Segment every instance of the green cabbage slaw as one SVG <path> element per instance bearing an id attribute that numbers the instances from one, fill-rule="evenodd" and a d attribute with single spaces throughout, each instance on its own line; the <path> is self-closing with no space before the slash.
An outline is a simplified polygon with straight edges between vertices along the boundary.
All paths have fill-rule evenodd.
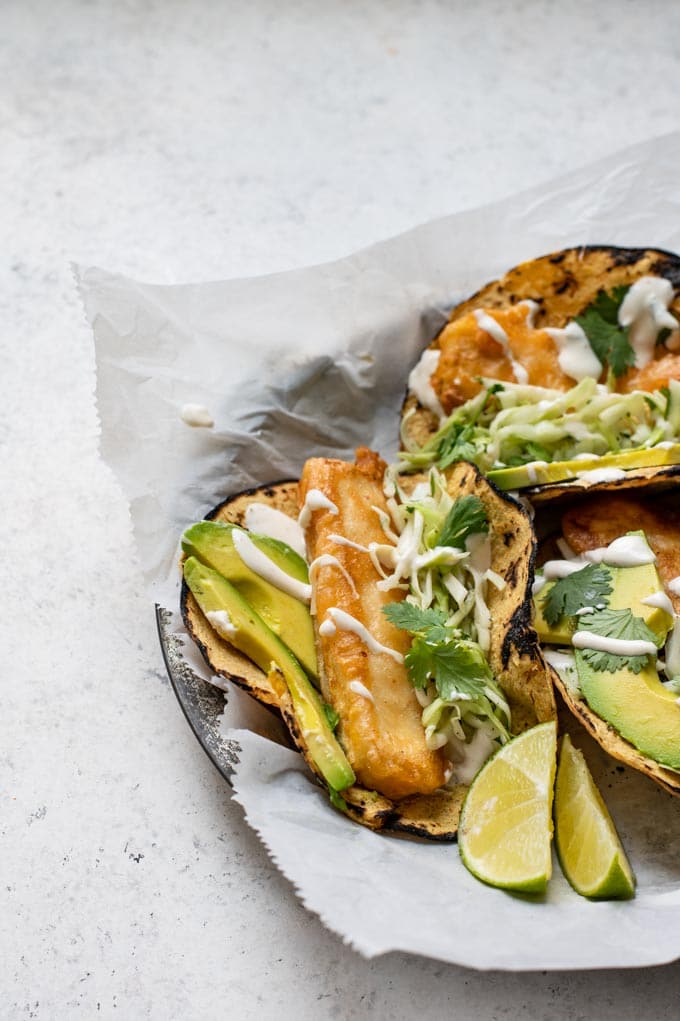
<path id="1" fill-rule="evenodd" d="M 660 444 L 680 443 L 680 382 L 672 379 L 667 388 L 650 392 L 636 391 L 626 394 L 615 393 L 589 376 L 567 392 L 535 386 L 482 379 L 484 389 L 476 396 L 454 410 L 423 447 L 410 445 L 407 433 L 408 414 L 403 418 L 401 436 L 404 449 L 399 455 L 403 471 L 415 471 L 435 465 L 442 470 L 460 460 L 471 461 L 483 472 L 539 462 L 547 463 L 650 449 Z"/>

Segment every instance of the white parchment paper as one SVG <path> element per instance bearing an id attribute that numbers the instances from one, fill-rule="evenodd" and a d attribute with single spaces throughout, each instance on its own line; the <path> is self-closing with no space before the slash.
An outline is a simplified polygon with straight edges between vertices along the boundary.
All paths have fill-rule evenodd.
<path id="1" fill-rule="evenodd" d="M 271 277 L 170 287 L 139 283 L 95 268 L 78 269 L 79 286 L 95 339 L 102 454 L 115 471 L 129 500 L 136 539 L 151 598 L 173 610 L 177 599 L 176 548 L 181 531 L 226 496 L 253 485 L 296 476 L 307 455 L 332 454 L 351 457 L 356 444 L 369 444 L 388 456 L 396 450 L 399 409 L 409 369 L 444 321 L 446 308 L 519 261 L 572 245 L 599 243 L 680 250 L 680 133 L 635 147 L 502 202 L 435 221 L 337 262 Z M 376 835 L 352 824 L 329 808 L 323 793 L 309 781 L 297 755 L 251 732 L 237 730 L 241 759 L 235 778 L 236 796 L 272 855 L 304 901 L 331 928 L 367 956 L 400 949 L 480 968 L 553 969 L 656 964 L 680 957 L 680 804 L 642 777 L 616 768 L 598 748 L 588 745 L 588 753 L 633 860 L 640 884 L 635 902 L 594 905 L 574 895 L 557 871 L 545 900 L 514 897 L 484 887 L 462 869 L 455 846 L 428 845 Z M 185 403 L 205 404 L 216 422 L 213 429 L 191 429 L 181 421 L 180 410 Z"/>

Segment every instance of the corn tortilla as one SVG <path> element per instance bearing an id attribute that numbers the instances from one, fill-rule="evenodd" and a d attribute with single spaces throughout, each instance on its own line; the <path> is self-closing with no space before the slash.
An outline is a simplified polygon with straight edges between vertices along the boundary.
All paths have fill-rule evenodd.
<path id="1" fill-rule="evenodd" d="M 536 545 L 529 516 L 517 502 L 496 490 L 471 464 L 459 464 L 450 475 L 449 486 L 452 496 L 475 494 L 483 501 L 490 524 L 492 568 L 507 582 L 502 592 L 490 584 L 487 600 L 492 617 L 489 663 L 511 706 L 513 733 L 518 733 L 539 722 L 555 718 L 556 711 L 550 675 L 531 624 L 531 593 Z M 355 786 L 342 793 L 347 816 L 372 829 L 401 833 L 437 841 L 454 841 L 466 786 L 459 785 L 426 795 L 415 795 L 396 802 L 377 793 Z M 187 586 L 183 585 L 181 601 L 184 622 L 213 672 L 232 681 L 279 716 L 286 725 L 293 745 L 300 751 L 314 772 L 314 766 L 296 720 L 288 690 L 276 670 L 267 675 L 212 630 Z M 265 502 L 292 517 L 297 517 L 297 482 L 283 482 L 242 493 L 222 503 L 206 516 L 211 519 L 242 524 L 248 503 Z"/>

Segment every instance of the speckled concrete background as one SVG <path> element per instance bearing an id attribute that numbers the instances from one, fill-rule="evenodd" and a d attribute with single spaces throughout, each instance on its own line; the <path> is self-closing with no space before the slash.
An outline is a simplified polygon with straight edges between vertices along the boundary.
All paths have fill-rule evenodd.
<path id="1" fill-rule="evenodd" d="M 126 507 L 116 482 L 98 459 L 92 349 L 70 276 L 69 262 L 93 263 L 162 283 L 269 272 L 329 259 L 426 219 L 501 195 L 626 144 L 678 127 L 677 98 L 680 81 L 680 8 L 667 3 L 443 2 L 215 3 L 5 0 L 0 9 L 0 172 L 2 384 L 0 423 L 5 647 L 0 718 L 0 1017 L 248 1018 L 556 1018 L 675 1018 L 680 965 L 641 971 L 572 974 L 486 975 L 398 955 L 366 963 L 307 915 L 270 862 L 187 727 L 164 677 L 152 613 L 138 585 Z"/>

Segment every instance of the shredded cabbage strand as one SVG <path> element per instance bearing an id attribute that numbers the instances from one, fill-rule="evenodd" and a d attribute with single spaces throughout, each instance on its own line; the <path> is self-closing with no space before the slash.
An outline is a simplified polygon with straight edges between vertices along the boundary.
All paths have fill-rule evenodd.
<path id="1" fill-rule="evenodd" d="M 418 698 L 423 709 L 422 720 L 429 748 L 445 747 L 454 763 L 465 757 L 465 751 L 481 728 L 485 733 L 476 739 L 476 746 L 486 742 L 488 753 L 509 738 L 510 710 L 503 693 L 493 677 L 486 658 L 490 643 L 490 615 L 486 600 L 488 582 L 502 589 L 504 582 L 490 567 L 490 540 L 482 531 L 467 535 L 463 548 L 437 543 L 455 501 L 448 492 L 445 477 L 432 468 L 426 481 L 418 483 L 409 496 L 400 485 L 398 464 L 387 469 L 384 486 L 390 512 L 389 523 L 383 521 L 383 529 L 393 531 L 398 536 L 396 546 L 372 544 L 372 554 L 382 578 L 378 585 L 383 591 L 407 589 L 406 602 L 422 611 L 437 610 L 443 622 L 419 633 L 414 626 L 403 625 L 415 635 L 407 661 Z"/>

